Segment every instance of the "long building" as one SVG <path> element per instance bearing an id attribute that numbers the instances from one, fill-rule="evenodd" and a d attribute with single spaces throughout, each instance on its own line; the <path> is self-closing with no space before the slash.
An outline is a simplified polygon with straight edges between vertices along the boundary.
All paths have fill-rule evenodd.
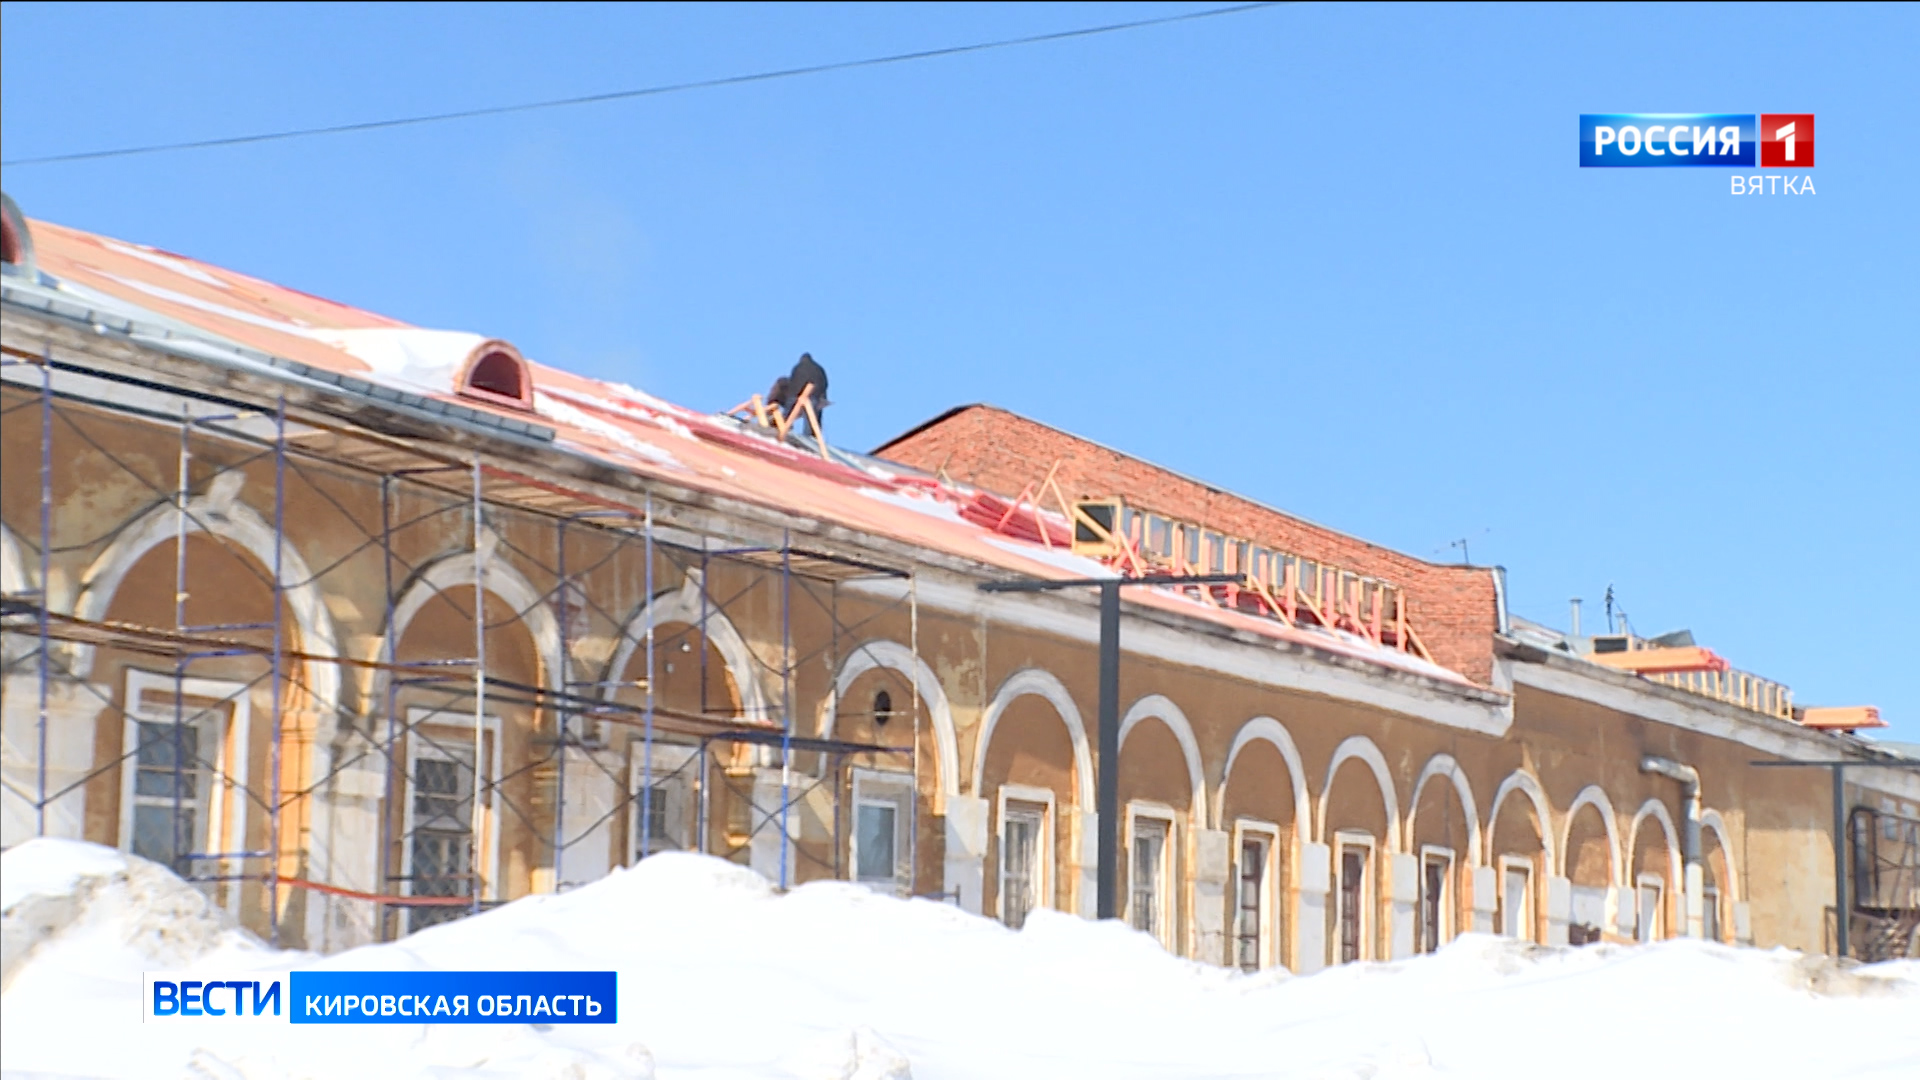
<path id="1" fill-rule="evenodd" d="M 1235 582 L 1120 589 L 1116 913 L 1182 956 L 1252 969 L 1403 957 L 1476 930 L 1559 944 L 1678 936 L 1832 951 L 1840 886 L 1855 954 L 1907 951 L 1920 915 L 1920 775 L 1913 759 L 1854 734 L 1880 722 L 1870 708 L 1809 708 L 1688 639 L 1554 631 L 1508 613 L 1503 570 L 1435 564 L 1367 543 L 996 408 L 961 407 L 863 455 L 803 437 L 757 400 L 711 415 L 540 363 L 484 333 L 421 329 L 181 256 L 23 217 L 7 202 L 3 309 L 4 844 L 44 835 L 93 839 L 172 866 L 256 932 L 326 951 L 396 936 L 522 896 L 582 885 L 662 850 L 697 850 L 750 865 L 783 886 L 832 878 L 951 903 L 1018 927 L 1036 907 L 1094 915 L 1099 864 L 1099 590 L 985 591 L 983 585 L 1178 574 L 1235 575 Z M 1848 763 L 1837 806 L 1828 767 L 1775 768 L 1755 762 Z M 1835 812 L 1850 860 L 1835 880 Z"/>

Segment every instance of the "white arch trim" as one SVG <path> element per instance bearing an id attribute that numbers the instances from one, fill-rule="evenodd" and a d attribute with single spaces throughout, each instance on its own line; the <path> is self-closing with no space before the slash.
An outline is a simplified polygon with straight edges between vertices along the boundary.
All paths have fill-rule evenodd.
<path id="1" fill-rule="evenodd" d="M 1637 857 L 1637 837 L 1643 822 L 1650 818 L 1656 820 L 1663 830 L 1668 851 L 1668 865 L 1666 873 L 1666 888 L 1671 891 L 1684 888 L 1684 881 L 1682 861 L 1677 841 L 1677 833 L 1671 816 L 1665 805 L 1658 798 L 1649 798 L 1637 811 L 1631 823 L 1625 855 L 1630 876 L 1638 872 L 1639 868 L 1631 861 Z M 1622 881 L 1623 888 L 1633 886 L 1632 880 Z"/>
<path id="2" fill-rule="evenodd" d="M 1730 901 L 1737 902 L 1745 899 L 1740 890 L 1740 877 L 1736 866 L 1734 850 L 1721 813 L 1714 809 L 1706 809 L 1701 816 L 1701 826 L 1703 830 L 1711 830 L 1717 838 L 1725 863 L 1727 880 L 1716 883 Z"/>
<path id="3" fill-rule="evenodd" d="M 1230 827 L 1224 818 L 1226 795 L 1234 764 L 1242 750 L 1255 743 L 1264 742 L 1274 746 L 1285 760 L 1294 803 L 1294 827 L 1298 841 L 1304 843 L 1310 840 L 1310 811 L 1303 762 L 1298 750 L 1284 726 L 1270 716 L 1257 716 L 1243 724 L 1234 739 L 1221 772 L 1214 809 L 1214 828 L 1225 830 Z"/>
<path id="4" fill-rule="evenodd" d="M 1095 780 L 1090 747 L 1082 717 L 1070 695 L 1058 678 L 1043 669 L 1027 668 L 1012 674 L 998 689 L 983 715 L 977 740 L 971 790 L 975 796 L 985 797 L 984 776 L 992 735 L 1002 715 L 1013 702 L 1024 696 L 1037 696 L 1047 701 L 1066 726 L 1071 740 L 1075 767 L 1077 800 L 1080 810 L 1091 810 L 1096 803 Z"/>
<path id="5" fill-rule="evenodd" d="M 9 597 L 23 594 L 33 589 L 39 566 L 29 566 L 22 553 L 22 547 L 12 530 L 0 523 L 0 591 Z M 17 656 L 29 655 L 37 646 L 26 634 L 7 636 L 5 643 L 5 659 L 10 662 Z M 50 604 L 49 600 L 42 596 L 39 603 Z"/>
<path id="6" fill-rule="evenodd" d="M 740 695 L 743 714 L 750 719 L 764 722 L 778 718 L 760 675 L 760 665 L 735 625 L 711 604 L 702 604 L 703 589 L 697 574 L 689 573 L 680 588 L 659 594 L 646 603 L 624 624 L 617 648 L 602 680 L 601 697 L 610 700 L 618 690 L 613 684 L 621 679 L 638 651 L 644 647 L 648 629 L 677 624 L 699 627 L 704 620 L 706 638 L 721 655 Z"/>
<path id="7" fill-rule="evenodd" d="M 1553 822 L 1549 803 L 1539 782 L 1532 774 L 1522 769 L 1511 773 L 1499 786 L 1492 802 L 1486 825 L 1486 865 L 1493 865 L 1501 853 L 1493 850 L 1496 841 L 1498 816 L 1507 797 L 1516 791 L 1525 795 L 1532 804 L 1536 817 L 1536 828 L 1542 847 L 1546 868 L 1559 867 Z"/>
<path id="8" fill-rule="evenodd" d="M 24 557 L 21 546 L 13 531 L 0 523 L 0 590 L 10 596 L 28 591 L 37 577 L 37 566 L 30 567 Z"/>
<path id="9" fill-rule="evenodd" d="M 1391 853 L 1401 851 L 1401 825 L 1396 791 L 1389 768 L 1381 751 L 1368 737 L 1356 735 L 1343 740 L 1335 750 L 1328 768 L 1326 781 L 1319 800 L 1316 835 L 1320 843 L 1326 843 L 1328 835 L 1327 821 L 1331 791 L 1340 768 L 1346 761 L 1359 759 L 1371 769 L 1382 796 L 1386 819 L 1386 835 L 1383 839 Z"/>
<path id="10" fill-rule="evenodd" d="M 305 690 L 318 719 L 317 739 L 329 739 L 337 726 L 340 683 L 340 667 L 324 658 L 337 656 L 337 635 L 320 589 L 304 559 L 285 537 L 276 538 L 273 528 L 253 510 L 236 500 L 243 473 L 225 473 L 211 485 L 208 493 L 186 500 L 186 535 L 210 535 L 229 542 L 270 572 L 278 549 L 282 581 L 297 583 L 283 587 L 282 594 L 301 636 L 299 648 L 316 658 L 303 663 Z M 172 503 L 154 505 L 120 532 L 83 573 L 73 612 L 79 618 L 96 621 L 104 618 L 120 585 L 143 556 L 156 547 L 174 540 L 181 529 L 180 508 Z M 95 653 L 92 645 L 81 645 L 74 649 L 75 673 L 89 678 Z"/>
<path id="11" fill-rule="evenodd" d="M 558 623 L 548 602 L 516 568 L 498 557 L 485 558 L 481 588 L 509 606 L 518 615 L 533 640 L 542 666 L 541 681 L 548 690 L 559 691 L 562 683 L 561 644 Z M 411 623 L 427 603 L 444 593 L 454 602 L 471 602 L 479 564 L 471 551 L 448 554 L 431 563 L 409 583 L 395 607 L 388 631 L 393 646 L 397 649 Z M 484 618 L 484 612 L 474 612 L 474 619 Z"/>
<path id="12" fill-rule="evenodd" d="M 1181 710 L 1166 696 L 1154 694 L 1142 698 L 1135 702 L 1122 719 L 1119 734 L 1119 743 L 1122 750 L 1130 733 L 1142 722 L 1157 718 L 1173 733 L 1183 753 L 1191 787 L 1190 821 L 1195 829 L 1206 827 L 1205 784 L 1198 744 L 1190 723 Z"/>
<path id="13" fill-rule="evenodd" d="M 1566 861 L 1571 853 L 1571 829 L 1582 808 L 1592 807 L 1601 817 L 1607 838 L 1609 859 L 1609 873 L 1608 884 L 1617 887 L 1623 883 L 1623 873 L 1620 840 L 1616 814 L 1605 791 L 1597 785 L 1589 785 L 1580 791 L 1570 805 L 1561 833 L 1560 862 L 1557 872 L 1562 877 L 1570 876 Z"/>
<path id="14" fill-rule="evenodd" d="M 1420 799 L 1426 784 L 1435 777 L 1444 777 L 1451 782 L 1462 808 L 1468 834 L 1467 857 L 1478 864 L 1482 843 L 1477 804 L 1465 772 L 1451 755 L 1440 752 L 1428 760 L 1415 784 L 1409 801 L 1404 829 L 1405 835 L 1403 850 L 1414 851 L 1416 843 L 1415 830 Z"/>
<path id="15" fill-rule="evenodd" d="M 949 700 L 933 671 L 905 645 L 885 639 L 875 639 L 856 647 L 843 663 L 836 677 L 832 695 L 825 704 L 824 737 L 833 738 L 839 703 L 855 681 L 864 674 L 877 669 L 891 670 L 911 680 L 930 717 L 938 756 L 939 776 L 936 790 L 942 801 L 935 811 L 944 813 L 944 797 L 958 794 L 959 767 L 956 735 Z"/>

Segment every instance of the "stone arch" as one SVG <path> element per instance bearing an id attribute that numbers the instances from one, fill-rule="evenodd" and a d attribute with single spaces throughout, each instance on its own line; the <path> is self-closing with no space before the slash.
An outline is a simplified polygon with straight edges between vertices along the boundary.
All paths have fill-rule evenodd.
<path id="1" fill-rule="evenodd" d="M 10 597 L 24 594 L 35 588 L 38 577 L 38 565 L 29 564 L 23 554 L 23 547 L 11 529 L 0 523 L 0 592 Z M 38 645 L 28 640 L 29 634 L 7 635 L 4 659 L 9 662 L 18 657 L 29 655 Z M 39 603 L 50 604 L 49 598 L 41 597 Z"/>
<path id="2" fill-rule="evenodd" d="M 1169 728 L 1182 750 L 1192 790 L 1192 799 L 1189 811 L 1193 828 L 1205 828 L 1207 820 L 1205 810 L 1205 784 L 1198 744 L 1190 723 L 1179 708 L 1164 695 L 1152 694 L 1137 700 L 1121 720 L 1118 745 L 1123 748 L 1130 733 L 1143 721 L 1157 718 Z"/>
<path id="3" fill-rule="evenodd" d="M 1572 868 L 1567 865 L 1575 822 L 1581 810 L 1590 807 L 1600 816 L 1606 833 L 1609 859 L 1608 885 L 1621 886 L 1623 872 L 1616 814 L 1605 791 L 1597 785 L 1588 785 L 1579 792 L 1571 803 L 1561 830 L 1560 861 L 1556 872 L 1565 877 L 1570 877 Z"/>
<path id="4" fill-rule="evenodd" d="M 1658 798 L 1648 798 L 1637 811 L 1630 826 L 1625 854 L 1627 861 L 1627 874 L 1633 874 L 1638 851 L 1639 832 L 1644 822 L 1651 817 L 1663 828 L 1668 853 L 1668 865 L 1665 869 L 1666 886 L 1670 895 L 1684 886 L 1683 866 L 1677 840 L 1677 833 L 1670 812 Z M 1629 880 L 1621 882 L 1623 886 L 1630 888 L 1636 883 Z"/>
<path id="5" fill-rule="evenodd" d="M 601 698 L 611 700 L 618 688 L 614 685 L 644 644 L 648 628 L 674 624 L 705 627 L 706 639 L 719 652 L 739 691 L 744 718 L 765 722 L 776 718 L 776 710 L 760 676 L 761 664 L 734 624 L 711 604 L 703 604 L 704 588 L 696 572 L 689 572 L 679 589 L 665 591 L 644 602 L 621 629 L 619 643 L 602 679 Z"/>
<path id="6" fill-rule="evenodd" d="M 1468 779 L 1456 760 L 1450 754 L 1438 753 L 1428 760 L 1417 780 L 1410 796 L 1404 830 L 1403 850 L 1413 851 L 1416 843 L 1415 830 L 1420 800 L 1424 788 L 1431 779 L 1443 776 L 1450 780 L 1460 802 L 1465 819 L 1468 842 L 1466 857 L 1478 864 L 1482 843 L 1476 802 Z"/>
<path id="7" fill-rule="evenodd" d="M 265 568 L 272 568 L 278 552 L 282 581 L 296 583 L 282 587 L 281 593 L 300 635 L 300 649 L 315 658 L 304 662 L 302 678 L 319 726 L 315 739 L 323 745 L 337 731 L 340 688 L 340 667 L 326 658 L 337 656 L 337 636 L 320 588 L 303 557 L 285 536 L 277 537 L 271 525 L 237 498 L 245 474 L 231 471 L 216 478 L 205 493 L 186 500 L 184 531 L 187 536 L 205 535 L 230 544 Z M 82 575 L 73 610 L 78 618 L 96 621 L 104 617 L 125 577 L 150 550 L 177 538 L 181 531 L 180 508 L 171 502 L 153 505 L 122 529 Z M 95 646 L 74 646 L 74 671 L 82 678 L 91 677 Z"/>
<path id="8" fill-rule="evenodd" d="M 1281 755 L 1287 767 L 1294 801 L 1294 826 L 1297 840 L 1302 843 L 1310 841 L 1310 814 L 1303 762 L 1298 750 L 1285 728 L 1276 719 L 1266 716 L 1257 716 L 1247 721 L 1236 734 L 1221 771 L 1214 804 L 1214 827 L 1218 829 L 1231 828 L 1224 818 L 1228 785 L 1234 765 L 1242 750 L 1255 742 L 1265 742 L 1273 746 Z"/>
<path id="9" fill-rule="evenodd" d="M 832 692 L 823 706 L 822 734 L 826 738 L 833 738 L 839 702 L 859 677 L 876 669 L 891 670 L 911 680 L 929 716 L 938 756 L 939 775 L 935 790 L 938 801 L 934 812 L 943 813 L 946 796 L 958 795 L 959 766 L 956 734 L 949 701 L 935 673 L 905 645 L 887 639 L 873 639 L 858 646 L 847 657 L 836 676 Z"/>
<path id="10" fill-rule="evenodd" d="M 1381 792 L 1386 817 L 1384 841 L 1391 853 L 1400 851 L 1401 828 L 1396 790 L 1386 760 L 1376 744 L 1367 736 L 1355 735 L 1343 740 L 1336 749 L 1329 765 L 1324 787 L 1319 800 L 1317 819 L 1317 839 L 1323 843 L 1327 842 L 1327 819 L 1330 797 L 1339 768 L 1349 760 L 1359 759 L 1370 768 Z"/>
<path id="11" fill-rule="evenodd" d="M 10 596 L 28 591 L 37 577 L 36 568 L 30 567 L 22 553 L 22 547 L 12 530 L 0 523 L 0 590 Z"/>
<path id="12" fill-rule="evenodd" d="M 1720 812 L 1714 809 L 1705 809 L 1701 816 L 1701 830 L 1712 832 L 1716 838 L 1725 864 L 1727 880 L 1718 883 L 1729 902 L 1739 902 L 1745 899 L 1740 888 L 1740 878 L 1736 863 L 1736 858 L 1729 833 Z"/>
<path id="13" fill-rule="evenodd" d="M 978 734 L 970 789 L 974 795 L 984 797 L 983 787 L 988 754 L 994 729 L 1007 708 L 1021 697 L 1032 695 L 1045 699 L 1065 724 L 1072 743 L 1076 780 L 1077 798 L 1082 809 L 1091 809 L 1096 803 L 1095 780 L 1089 743 L 1082 717 L 1064 685 L 1051 673 L 1039 668 L 1027 668 L 1014 673 L 1003 682 L 984 712 Z"/>
<path id="14" fill-rule="evenodd" d="M 542 669 L 541 678 L 546 689 L 557 692 L 562 689 L 561 642 L 558 621 L 546 599 L 517 568 L 499 558 L 476 559 L 475 552 L 457 552 L 435 559 L 409 581 L 395 606 L 386 631 L 387 640 L 397 649 L 414 618 L 430 601 L 445 594 L 456 599 L 463 592 L 470 598 L 478 578 L 482 590 L 500 600 L 514 610 L 531 638 Z M 495 545 L 483 539 L 483 555 Z M 482 611 L 474 611 L 474 619 L 484 618 Z"/>
<path id="15" fill-rule="evenodd" d="M 1512 773 L 1501 783 L 1491 803 L 1485 833 L 1486 850 L 1483 857 L 1486 864 L 1491 865 L 1500 853 L 1492 849 L 1496 839 L 1496 824 L 1505 799 L 1516 791 L 1526 796 L 1532 805 L 1536 816 L 1536 825 L 1546 868 L 1558 868 L 1557 848 L 1550 805 L 1538 780 L 1528 771 L 1521 769 Z"/>

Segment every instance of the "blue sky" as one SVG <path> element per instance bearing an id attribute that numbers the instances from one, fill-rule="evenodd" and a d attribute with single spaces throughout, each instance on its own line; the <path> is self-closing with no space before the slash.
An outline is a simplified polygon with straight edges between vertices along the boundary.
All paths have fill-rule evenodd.
<path id="1" fill-rule="evenodd" d="M 808 349 L 832 371 L 835 442 L 865 449 L 958 402 L 991 401 L 1406 552 L 1506 565 L 1515 612 L 1564 625 L 1569 597 L 1583 596 L 1592 628 L 1608 584 L 1640 632 L 1687 628 L 1738 666 L 1790 684 L 1803 703 L 1878 703 L 1901 739 L 1920 740 L 1920 695 L 1908 621 L 1919 607 L 1920 214 L 1917 204 L 1920 7 L 1352 6 L 1305 4 L 1093 38 L 621 103 L 301 141 L 5 170 L 5 188 L 31 215 L 178 251 L 410 321 L 500 335 L 543 361 L 633 383 L 696 408 L 734 405 Z M 1197 9 L 1205 4 L 732 7 L 8 5 L 0 7 L 4 158 L 240 134 L 575 95 L 960 44 Z M 1727 170 L 1579 170 L 1580 112 L 1815 112 L 1817 195 L 1731 196 Z"/>

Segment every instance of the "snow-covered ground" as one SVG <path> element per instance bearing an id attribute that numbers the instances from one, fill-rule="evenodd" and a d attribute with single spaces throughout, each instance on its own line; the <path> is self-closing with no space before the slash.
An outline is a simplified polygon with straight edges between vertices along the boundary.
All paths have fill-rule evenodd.
<path id="1" fill-rule="evenodd" d="M 1920 1077 L 1920 962 L 1842 968 L 1823 958 L 1678 941 L 1642 948 L 1544 949 L 1477 935 L 1413 962 L 1350 965 L 1300 979 L 1275 971 L 1251 977 L 1181 961 L 1127 928 L 1039 911 L 1019 934 L 935 902 L 888 899 L 851 885 L 812 884 L 781 896 L 754 874 L 706 857 L 667 854 L 566 895 L 537 897 L 392 943 L 325 958 L 272 950 L 239 931 L 163 868 L 88 844 L 37 840 L 4 853 L 5 985 L 0 1005 L 0 1066 L 8 1075 L 405 1078 L 473 1072 L 512 1077 L 885 1078 L 1145 1077 L 1484 1078 Z M 280 970 L 303 967 L 344 970 L 617 969 L 620 1023 L 609 1026 L 330 1026 L 141 1024 L 142 970 Z"/>

